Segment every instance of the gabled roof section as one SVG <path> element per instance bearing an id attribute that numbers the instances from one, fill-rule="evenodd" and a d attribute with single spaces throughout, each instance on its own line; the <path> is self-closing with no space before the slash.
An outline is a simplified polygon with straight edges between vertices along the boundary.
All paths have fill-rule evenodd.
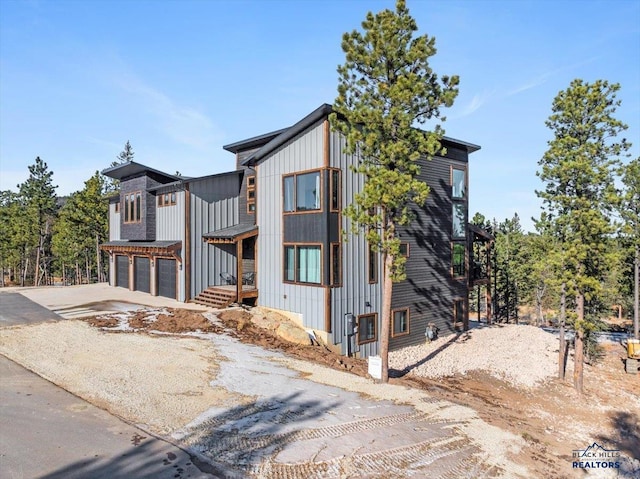
<path id="1" fill-rule="evenodd" d="M 185 179 L 178 176 L 169 174 L 141 164 L 131 161 L 113 166 L 102 171 L 102 174 L 111 178 L 118 180 L 147 172 L 153 173 L 166 179 L 166 183 Z"/>
<path id="2" fill-rule="evenodd" d="M 254 137 L 229 144 L 223 146 L 224 150 L 234 153 L 241 151 L 247 150 L 262 146 L 289 129 L 285 128 L 264 134 Z"/>
<path id="3" fill-rule="evenodd" d="M 242 163 L 243 166 L 251 166 L 262 159 L 318 121 L 328 116 L 333 110 L 332 105 L 328 104 L 323 104 L 291 127 L 247 140 L 243 141 L 248 143 L 253 140 L 260 139 L 265 139 L 271 135 L 275 135 L 269 142 L 265 144 L 258 150 L 245 159 Z M 442 143 L 451 145 L 463 149 L 468 153 L 472 153 L 480 149 L 480 146 L 448 137 L 442 137 Z M 223 147 L 225 148 L 237 145 L 243 144 L 243 142 L 239 142 Z M 258 142 L 252 146 L 258 146 Z M 241 149 L 249 149 L 244 147 Z M 229 151 L 236 151 L 229 149 Z"/>
<path id="4" fill-rule="evenodd" d="M 251 166 L 265 157 L 294 137 L 324 117 L 328 116 L 332 111 L 332 106 L 328 104 L 323 104 L 301 120 L 289 128 L 280 131 L 282 132 L 243 161 L 242 166 Z"/>

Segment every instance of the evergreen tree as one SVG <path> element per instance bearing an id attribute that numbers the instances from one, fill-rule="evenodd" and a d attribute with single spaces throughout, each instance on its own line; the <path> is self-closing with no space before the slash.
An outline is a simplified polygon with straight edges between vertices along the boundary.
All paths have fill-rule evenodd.
<path id="1" fill-rule="evenodd" d="M 124 144 L 124 149 L 117 155 L 116 160 L 111 166 L 115 166 L 132 161 L 134 157 L 134 152 L 128 139 L 125 145 Z"/>
<path id="2" fill-rule="evenodd" d="M 414 128 L 414 123 L 423 124 L 429 120 L 441 119 L 440 108 L 451 106 L 457 94 L 458 76 L 438 78 L 429 65 L 429 58 L 436 53 L 434 38 L 426 35 L 415 36 L 418 28 L 403 0 L 397 0 L 395 11 L 385 10 L 375 14 L 369 12 L 362 24 L 363 32 L 355 31 L 343 34 L 342 47 L 346 57 L 345 63 L 338 67 L 339 78 L 338 93 L 331 118 L 333 128 L 345 135 L 348 153 L 357 155 L 361 161 L 355 171 L 364 177 L 364 187 L 343 213 L 357 228 L 364 230 L 369 244 L 382 254 L 384 272 L 380 340 L 380 353 L 382 360 L 382 381 L 388 382 L 388 354 L 391 314 L 392 282 L 403 280 L 405 258 L 400 252 L 398 229 L 412 221 L 411 205 L 424 206 L 429 190 L 427 185 L 417 179 L 420 169 L 418 161 L 442 153 L 441 138 L 444 132 L 438 124 L 429 132 Z"/>
<path id="3" fill-rule="evenodd" d="M 633 317 L 634 339 L 640 339 L 639 298 L 640 282 L 640 164 L 640 156 L 633 160 L 621 168 L 624 189 L 622 193 L 620 209 L 621 217 L 623 221 L 622 228 L 622 232 L 629 247 L 633 272 Z"/>
<path id="4" fill-rule="evenodd" d="M 19 191 L 24 207 L 25 218 L 28 223 L 26 227 L 26 241 L 29 246 L 35 244 L 36 254 L 34 265 L 34 285 L 38 286 L 43 278 L 47 278 L 50 261 L 50 242 L 53 223 L 57 209 L 55 191 L 57 187 L 52 184 L 53 171 L 49 171 L 46 163 L 37 157 L 34 164 L 29 166 L 30 175 L 26 181 L 19 185 Z M 25 267 L 24 276 L 28 275 L 26 263 Z"/>
<path id="5" fill-rule="evenodd" d="M 567 293 L 573 296 L 575 303 L 574 327 L 576 332 L 574 384 L 579 394 L 583 393 L 583 367 L 585 334 L 589 335 L 596 323 L 593 308 L 602 292 L 601 281 L 609 259 L 606 239 L 613 231 L 610 215 L 616 199 L 613 171 L 618 158 L 630 147 L 626 140 L 616 141 L 617 135 L 628 127 L 614 117 L 615 112 L 620 103 L 615 97 L 620 85 L 600 80 L 590 84 L 578 79 L 573 81 L 567 89 L 560 92 L 553 101 L 552 114 L 545 123 L 555 136 L 549 143 L 549 148 L 539 162 L 540 169 L 537 174 L 545 184 L 545 190 L 536 192 L 543 200 L 544 208 L 552 222 L 562 250 L 562 279 Z"/>

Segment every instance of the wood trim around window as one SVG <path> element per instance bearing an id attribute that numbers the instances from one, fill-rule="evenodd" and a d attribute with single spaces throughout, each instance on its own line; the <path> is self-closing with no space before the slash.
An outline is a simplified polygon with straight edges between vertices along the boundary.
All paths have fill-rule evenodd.
<path id="1" fill-rule="evenodd" d="M 176 206 L 176 192 L 168 192 L 170 193 L 165 193 L 157 195 L 157 203 L 158 207 Z"/>
<path id="2" fill-rule="evenodd" d="M 338 287 L 342 286 L 342 247 L 341 243 L 334 242 L 330 244 L 330 276 L 329 280 L 330 286 L 334 287 Z M 337 281 L 334 281 L 335 274 L 334 267 L 334 260 L 337 255 L 338 261 Z"/>
<path id="3" fill-rule="evenodd" d="M 123 223 L 126 224 L 140 223 L 142 220 L 142 215 L 143 211 L 142 204 L 142 191 L 136 191 L 125 194 L 123 200 L 122 199 L 124 213 L 123 218 Z M 137 212 L 136 203 L 139 203 L 140 214 L 138 218 Z M 128 199 L 133 195 L 133 201 L 129 203 Z"/>
<path id="4" fill-rule="evenodd" d="M 247 199 L 247 214 L 255 214 L 256 210 L 257 190 L 256 175 L 252 175 L 247 177 L 246 199 Z M 253 193 L 253 198 L 250 198 L 251 193 Z"/>
<path id="5" fill-rule="evenodd" d="M 324 249 L 322 243 L 282 243 L 282 279 L 283 283 L 296 285 L 320 287 L 325 286 L 324 277 Z M 294 247 L 294 277 L 297 277 L 297 247 L 319 247 L 320 251 L 320 282 L 318 283 L 303 282 L 297 281 L 297 278 L 292 281 L 285 279 L 285 266 L 286 256 L 284 252 L 286 247 Z"/>
<path id="6" fill-rule="evenodd" d="M 377 313 L 368 313 L 366 314 L 358 315 L 356 324 L 358 328 L 358 333 L 356 337 L 357 339 L 357 344 L 360 345 L 371 343 L 377 341 L 378 338 Z M 374 336 L 372 339 L 368 339 L 363 341 L 360 340 L 360 322 L 362 318 L 368 318 L 373 317 L 374 331 Z"/>
<path id="7" fill-rule="evenodd" d="M 282 188 L 281 192 L 282 206 L 282 211 L 284 215 L 301 214 L 313 214 L 322 213 L 324 210 L 324 206 L 323 202 L 324 198 L 324 177 L 323 172 L 328 170 L 325 168 L 314 168 L 316 169 L 303 170 L 285 174 L 282 175 L 282 183 L 281 181 Z M 314 173 L 319 172 L 320 182 L 320 192 L 319 203 L 320 207 L 319 209 L 309 210 L 297 211 L 297 176 Z M 293 186 L 293 203 L 294 211 L 284 211 L 285 197 L 285 178 L 289 177 L 294 177 Z"/>
<path id="8" fill-rule="evenodd" d="M 409 242 L 405 241 L 401 241 L 400 244 L 400 254 L 404 256 L 405 258 L 409 258 L 410 256 L 410 246 Z M 402 247 L 405 246 L 406 246 L 406 253 L 403 253 L 402 251 Z"/>
<path id="9" fill-rule="evenodd" d="M 404 308 L 399 308 L 391 310 L 391 336 L 392 338 L 404 336 L 410 334 L 410 310 L 409 306 Z M 407 331 L 399 333 L 395 333 L 394 323 L 395 319 L 394 317 L 396 312 L 400 312 L 401 311 L 406 311 L 406 315 Z"/>
<path id="10" fill-rule="evenodd" d="M 367 257 L 366 259 L 368 284 L 374 284 L 378 282 L 379 268 L 379 252 L 374 251 L 370 243 L 367 243 Z M 372 256 L 374 259 L 374 268 L 371 268 L 371 260 Z"/>
<path id="11" fill-rule="evenodd" d="M 330 212 L 341 212 L 342 206 L 342 170 L 335 168 L 328 168 L 329 180 L 329 192 Z M 337 205 L 335 208 L 333 202 L 333 197 L 334 189 L 337 190 Z M 334 173 L 337 173 L 337 188 L 335 184 L 334 186 L 333 176 Z"/>

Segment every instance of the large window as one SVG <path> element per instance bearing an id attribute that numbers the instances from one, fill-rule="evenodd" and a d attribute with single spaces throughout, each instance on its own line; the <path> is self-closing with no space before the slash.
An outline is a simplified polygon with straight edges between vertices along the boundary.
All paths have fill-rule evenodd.
<path id="1" fill-rule="evenodd" d="M 141 192 L 127 193 L 124 198 L 124 222 L 126 223 L 141 222 Z"/>
<path id="2" fill-rule="evenodd" d="M 367 314 L 358 316 L 357 326 L 358 328 L 358 344 L 365 344 L 371 342 L 376 341 L 377 337 L 377 330 L 376 326 L 377 322 L 377 314 Z"/>
<path id="3" fill-rule="evenodd" d="M 295 245 L 284 245 L 284 272 L 283 276 L 285 282 L 321 284 L 321 246 Z"/>
<path id="4" fill-rule="evenodd" d="M 321 171 L 315 171 L 307 173 L 290 175 L 283 178 L 283 206 L 285 212 L 299 212 L 316 211 L 321 209 Z"/>
<path id="5" fill-rule="evenodd" d="M 466 275 L 465 260 L 466 252 L 466 248 L 464 243 L 460 242 L 454 242 L 452 249 L 452 259 L 453 277 L 461 277 Z"/>
<path id="6" fill-rule="evenodd" d="M 457 199 L 466 199 L 466 171 L 461 169 L 452 168 L 452 198 Z"/>
<path id="7" fill-rule="evenodd" d="M 405 308 L 392 311 L 392 337 L 400 336 L 405 335 L 409 333 L 409 308 Z"/>

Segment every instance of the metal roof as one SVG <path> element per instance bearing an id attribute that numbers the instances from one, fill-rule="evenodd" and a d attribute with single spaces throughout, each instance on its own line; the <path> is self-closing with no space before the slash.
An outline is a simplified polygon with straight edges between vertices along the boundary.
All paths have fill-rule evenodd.
<path id="1" fill-rule="evenodd" d="M 245 237 L 252 236 L 258 232 L 258 226 L 251 224 L 241 224 L 213 231 L 204 234 L 203 238 L 207 240 L 226 242 L 232 242 L 241 237 Z"/>
<path id="2" fill-rule="evenodd" d="M 168 174 L 159 170 L 131 161 L 116 165 L 103 170 L 101 174 L 118 180 L 146 172 L 151 172 L 167 178 L 168 182 L 182 180 L 183 178 L 179 176 Z"/>

